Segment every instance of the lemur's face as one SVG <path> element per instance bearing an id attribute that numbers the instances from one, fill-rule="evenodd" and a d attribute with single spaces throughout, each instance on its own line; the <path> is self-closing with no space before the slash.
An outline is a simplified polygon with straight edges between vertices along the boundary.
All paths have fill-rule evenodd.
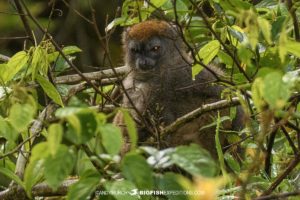
<path id="1" fill-rule="evenodd" d="M 128 59 L 130 66 L 136 70 L 145 72 L 157 69 L 160 67 L 160 61 L 162 58 L 165 52 L 164 46 L 165 39 L 161 37 L 152 37 L 145 41 L 142 41 L 132 40 L 128 42 Z"/>

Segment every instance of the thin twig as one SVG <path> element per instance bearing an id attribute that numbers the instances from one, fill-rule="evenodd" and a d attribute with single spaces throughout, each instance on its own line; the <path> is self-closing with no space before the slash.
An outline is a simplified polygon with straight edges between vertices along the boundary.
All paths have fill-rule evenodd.
<path id="1" fill-rule="evenodd" d="M 267 146 L 267 151 L 265 159 L 265 171 L 268 176 L 271 176 L 271 163 L 272 151 L 275 139 L 277 132 L 278 129 L 274 129 L 270 134 L 269 140 Z"/>
<path id="2" fill-rule="evenodd" d="M 22 39 L 22 40 L 26 39 L 30 39 L 30 37 L 28 36 L 14 36 L 10 37 L 0 37 L 0 40 L 17 40 Z"/>
<path id="3" fill-rule="evenodd" d="M 292 0 L 286 0 L 286 5 L 287 3 L 288 10 L 291 16 L 293 21 L 294 31 L 296 41 L 300 41 L 300 35 L 299 24 L 298 19 L 296 13 L 296 9 L 298 8 L 293 7 L 293 3 Z"/>
<path id="4" fill-rule="evenodd" d="M 14 0 L 14 2 L 16 6 L 16 8 L 23 23 L 26 33 L 29 38 L 29 39 L 34 45 L 34 36 L 31 28 L 30 27 L 29 23 L 26 17 L 27 16 L 24 12 L 19 0 Z"/>
<path id="5" fill-rule="evenodd" d="M 274 191 L 279 184 L 288 176 L 295 167 L 299 164 L 300 160 L 300 156 L 298 154 L 290 163 L 286 168 L 285 171 L 280 174 L 271 185 L 267 190 L 263 192 L 264 193 L 260 196 L 263 196 L 268 195 Z"/>
<path id="6" fill-rule="evenodd" d="M 289 144 L 293 150 L 295 156 L 296 155 L 300 153 L 299 149 L 298 151 L 294 143 L 289 135 L 289 134 L 283 125 L 281 128 L 283 132 L 289 143 Z"/>

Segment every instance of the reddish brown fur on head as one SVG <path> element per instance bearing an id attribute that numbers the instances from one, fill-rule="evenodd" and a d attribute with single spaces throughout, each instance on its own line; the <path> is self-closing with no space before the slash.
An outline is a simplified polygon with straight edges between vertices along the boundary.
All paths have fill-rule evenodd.
<path id="1" fill-rule="evenodd" d="M 131 27 L 128 33 L 129 38 L 133 38 L 139 40 L 139 41 L 143 41 L 148 39 L 154 36 L 161 36 L 170 37 L 170 26 L 167 22 L 163 21 L 153 20 L 149 20 L 137 24 Z"/>

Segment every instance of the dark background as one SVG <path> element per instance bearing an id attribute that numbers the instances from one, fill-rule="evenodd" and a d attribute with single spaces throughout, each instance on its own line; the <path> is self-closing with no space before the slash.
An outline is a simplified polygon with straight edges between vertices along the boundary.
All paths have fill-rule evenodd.
<path id="1" fill-rule="evenodd" d="M 121 0 L 64 0 L 28 0 L 24 1 L 32 13 L 38 20 L 41 25 L 46 28 L 50 21 L 49 31 L 58 43 L 62 46 L 75 45 L 82 49 L 82 53 L 78 54 L 75 63 L 83 72 L 100 70 L 98 68 L 104 68 L 109 65 L 103 50 L 97 37 L 94 26 L 88 22 L 75 11 L 77 11 L 88 19 L 92 18 L 91 4 L 94 9 L 98 27 L 102 36 L 105 36 L 105 28 L 118 14 L 118 7 L 121 7 Z M 16 11 L 13 1 L 7 0 L 0 0 L 0 54 L 11 56 L 17 52 L 23 50 L 25 45 L 23 36 L 26 36 L 22 22 Z M 110 55 L 113 61 L 113 65 L 118 66 L 122 65 L 121 36 L 122 27 L 117 27 L 110 37 L 108 44 Z M 29 24 L 34 32 L 37 42 L 41 41 L 42 35 L 34 24 Z M 55 8 L 51 19 L 49 19 L 53 4 Z M 27 48 L 33 44 L 28 43 Z M 22 37 L 18 39 L 14 37 Z"/>

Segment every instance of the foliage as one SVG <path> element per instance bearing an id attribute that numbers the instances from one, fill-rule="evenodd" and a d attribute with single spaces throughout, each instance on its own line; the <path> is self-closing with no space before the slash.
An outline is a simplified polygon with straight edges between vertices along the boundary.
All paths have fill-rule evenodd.
<path id="1" fill-rule="evenodd" d="M 255 4 L 251 1 L 235 0 L 159 0 L 140 1 L 124 0 L 121 15 L 106 26 L 107 33 L 117 26 L 126 26 L 157 16 L 175 23 L 184 36 L 186 44 L 194 60 L 193 76 L 212 63 L 225 72 L 227 76 L 220 78 L 218 84 L 225 85 L 227 89 L 223 92 L 224 98 L 238 97 L 245 113 L 246 127 L 239 132 L 225 132 L 219 124 L 226 118 L 218 117 L 215 122 L 218 159 L 213 159 L 206 150 L 194 144 L 163 149 L 146 146 L 137 146 L 137 131 L 133 120 L 126 110 L 122 110 L 132 143 L 130 152 L 121 157 L 119 153 L 123 145 L 121 130 L 110 122 L 116 111 L 108 113 L 99 112 L 91 105 L 103 105 L 107 102 L 106 95 L 111 95 L 113 86 L 96 86 L 104 95 L 86 86 L 75 95 L 71 92 L 72 86 L 63 84 L 56 84 L 55 80 L 61 74 L 70 69 L 70 63 L 80 53 L 86 53 L 76 46 L 67 46 L 61 49 L 63 54 L 70 60 L 65 60 L 51 39 L 45 37 L 41 42 L 16 53 L 6 62 L 0 63 L 0 174 L 13 181 L 25 190 L 27 196 L 32 198 L 32 191 L 37 184 L 44 182 L 55 192 L 65 180 L 78 179 L 68 190 L 67 199 L 84 199 L 96 197 L 110 199 L 234 199 L 238 194 L 242 198 L 251 199 L 263 194 L 299 191 L 300 186 L 299 175 L 300 163 L 299 93 L 300 87 L 299 71 L 300 57 L 299 18 L 300 14 L 299 1 L 290 5 L 288 1 L 262 0 Z M 20 167 L 16 159 L 24 154 L 29 157 L 21 178 L 14 173 Z M 233 145 L 223 154 L 219 140 L 219 134 L 225 134 L 230 142 L 238 145 Z M 235 118 L 236 109 L 232 107 L 231 114 L 226 119 Z M 41 131 L 34 129 L 39 122 Z M 8 187 L 0 180 L 1 188 Z"/>

